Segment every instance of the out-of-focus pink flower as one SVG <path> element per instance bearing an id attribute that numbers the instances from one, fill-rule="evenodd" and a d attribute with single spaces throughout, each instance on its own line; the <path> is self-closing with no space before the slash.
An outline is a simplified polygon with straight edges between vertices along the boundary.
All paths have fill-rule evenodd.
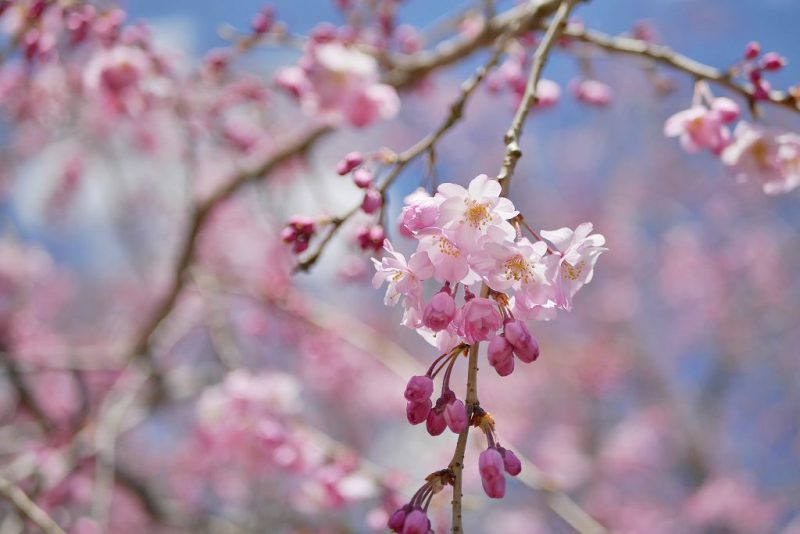
<path id="1" fill-rule="evenodd" d="M 611 103 L 613 96 L 613 91 L 606 83 L 591 79 L 583 79 L 579 80 L 575 79 L 570 84 L 570 89 L 574 97 L 579 101 L 585 104 L 597 107 L 604 107 Z"/>
<path id="2" fill-rule="evenodd" d="M 771 132 L 741 120 L 734 132 L 734 142 L 724 150 L 721 158 L 723 163 L 732 169 L 737 179 L 742 181 L 752 179 L 760 182 L 765 193 L 773 195 L 788 192 L 800 185 L 800 135 L 783 132 L 779 133 Z"/>
<path id="3" fill-rule="evenodd" d="M 664 134 L 668 137 L 678 137 L 682 147 L 688 152 L 693 153 L 706 149 L 719 156 L 730 142 L 730 132 L 725 125 L 729 120 L 730 115 L 729 111 L 721 113 L 701 105 L 696 105 L 690 108 L 675 114 L 668 118 L 664 126 Z"/>
<path id="4" fill-rule="evenodd" d="M 468 344 L 473 344 L 480 341 L 484 341 L 490 339 L 495 334 L 502 324 L 502 317 L 499 312 L 497 303 L 492 300 L 480 297 L 482 298 L 474 298 L 465 303 L 458 311 L 455 321 L 458 329 L 458 333 L 465 339 Z"/>
<path id="5" fill-rule="evenodd" d="M 365 127 L 380 118 L 386 119 L 394 117 L 399 112 L 400 100 L 393 87 L 380 83 L 377 60 L 356 48 L 333 40 L 316 38 L 308 43 L 297 66 L 280 69 L 275 80 L 277 85 L 299 100 L 305 114 L 335 121 L 344 121 L 355 127 Z"/>

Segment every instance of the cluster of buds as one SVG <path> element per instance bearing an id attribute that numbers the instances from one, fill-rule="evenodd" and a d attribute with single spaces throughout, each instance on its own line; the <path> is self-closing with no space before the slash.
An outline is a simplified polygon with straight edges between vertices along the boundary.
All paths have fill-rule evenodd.
<path id="1" fill-rule="evenodd" d="M 495 431 L 495 422 L 491 415 L 477 406 L 472 419 L 472 424 L 482 430 L 487 439 L 488 447 L 479 455 L 479 472 L 485 493 L 491 498 L 498 499 L 504 497 L 506 486 L 505 474 L 516 477 L 522 470 L 521 461 L 512 451 L 502 447 L 497 439 Z"/>
<path id="2" fill-rule="evenodd" d="M 753 85 L 753 97 L 757 100 L 764 100 L 769 98 L 770 84 L 762 75 L 766 72 L 776 72 L 782 69 L 786 64 L 786 59 L 775 52 L 769 52 L 762 55 L 760 44 L 755 41 L 751 41 L 746 45 L 742 61 L 737 65 L 748 78 Z"/>
<path id="3" fill-rule="evenodd" d="M 391 531 L 400 534 L 428 534 L 432 532 L 431 523 L 427 515 L 427 511 L 432 497 L 443 489 L 445 485 L 452 484 L 454 480 L 453 472 L 449 469 L 445 469 L 430 474 L 426 478 L 425 484 L 419 488 L 410 501 L 395 511 L 388 520 L 388 526 Z"/>
<path id="4" fill-rule="evenodd" d="M 314 220 L 307 217 L 295 216 L 290 219 L 284 228 L 281 233 L 281 238 L 284 243 L 292 245 L 292 249 L 294 253 L 299 254 L 307 249 L 310 241 L 316 233 L 316 224 Z"/>

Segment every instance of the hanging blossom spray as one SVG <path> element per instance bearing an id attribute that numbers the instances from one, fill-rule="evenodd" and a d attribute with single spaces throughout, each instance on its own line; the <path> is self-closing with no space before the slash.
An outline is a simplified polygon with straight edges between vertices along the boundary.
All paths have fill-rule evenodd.
<path id="1" fill-rule="evenodd" d="M 403 324 L 414 329 L 440 351 L 424 375 L 411 377 L 405 390 L 407 420 L 413 425 L 423 424 L 433 437 L 448 429 L 458 435 L 470 426 L 480 428 L 487 438 L 487 448 L 480 455 L 478 465 L 485 494 L 494 499 L 505 495 L 505 473 L 514 476 L 521 472 L 520 460 L 497 441 L 494 419 L 478 405 L 470 411 L 451 387 L 451 374 L 459 358 L 480 342 L 488 342 L 487 360 L 500 376 L 512 374 L 517 360 L 529 364 L 539 358 L 539 345 L 525 321 L 553 319 L 558 310 L 571 310 L 574 294 L 592 279 L 594 266 L 606 243 L 602 234 L 592 234 L 592 223 L 537 233 L 527 225 L 510 200 L 503 197 L 500 182 L 479 174 L 466 188 L 452 183 L 441 184 L 433 196 L 420 189 L 406 198 L 400 221 L 401 233 L 417 240 L 417 249 L 408 259 L 387 240 L 384 246 L 386 254 L 381 260 L 373 259 L 376 269 L 373 284 L 376 288 L 387 282 L 385 304 L 393 306 L 400 302 L 404 309 Z M 411 500 L 391 516 L 388 528 L 404 534 L 430 532 L 427 509 L 433 495 L 454 482 L 455 475 L 450 467 L 430 474 Z M 427 301 L 425 296 L 425 282 L 434 282 L 440 287 Z M 441 375 L 441 387 L 434 401 L 435 381 Z M 530 233 L 530 237 L 523 236 L 523 229 Z"/>

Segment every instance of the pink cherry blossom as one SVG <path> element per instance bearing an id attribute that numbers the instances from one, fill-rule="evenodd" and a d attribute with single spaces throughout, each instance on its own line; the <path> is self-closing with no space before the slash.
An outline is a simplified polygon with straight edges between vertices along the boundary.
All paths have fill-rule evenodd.
<path id="1" fill-rule="evenodd" d="M 439 215 L 439 206 L 442 202 L 442 198 L 437 196 L 435 197 L 428 194 L 426 190 L 420 188 L 404 198 L 404 205 L 400 220 L 400 226 L 410 237 L 414 234 L 435 228 Z"/>
<path id="2" fill-rule="evenodd" d="M 466 250 L 462 249 L 455 241 L 440 233 L 438 234 L 430 234 L 422 236 L 419 241 L 417 254 L 423 254 L 427 256 L 433 267 L 433 277 L 438 281 L 456 283 L 460 282 L 473 283 L 477 278 L 471 271 L 469 263 L 469 256 Z"/>
<path id="3" fill-rule="evenodd" d="M 377 272 L 373 278 L 373 287 L 378 288 L 387 280 L 388 285 L 384 301 L 386 305 L 395 305 L 402 296 L 409 299 L 411 305 L 420 305 L 423 291 L 422 282 L 432 276 L 433 268 L 426 254 L 414 253 L 408 262 L 403 254 L 394 250 L 388 239 L 383 246 L 387 253 L 380 261 L 373 258 L 373 263 Z"/>
<path id="4" fill-rule="evenodd" d="M 487 175 L 482 174 L 475 177 L 470 183 L 467 189 L 459 185 L 450 183 L 441 184 L 437 190 L 437 196 L 443 199 L 439 209 L 438 225 L 444 230 L 447 237 L 457 244 L 460 249 L 471 252 L 479 248 L 479 239 L 495 227 L 498 231 L 496 235 L 501 239 L 514 240 L 515 230 L 508 221 L 518 214 L 510 200 L 500 196 L 501 186 L 497 180 L 489 179 Z"/>
<path id="5" fill-rule="evenodd" d="M 570 84 L 570 89 L 574 97 L 582 103 L 597 107 L 605 107 L 612 101 L 613 95 L 612 89 L 606 84 L 596 80 L 590 79 L 584 79 L 580 80 L 573 80 Z"/>
<path id="6" fill-rule="evenodd" d="M 742 181 L 752 179 L 761 182 L 764 192 L 768 194 L 778 194 L 788 192 L 800 185 L 800 136 L 793 133 L 773 133 L 741 120 L 734 132 L 734 141 L 722 154 L 722 162 L 731 168 L 736 178 Z"/>
<path id="7" fill-rule="evenodd" d="M 730 142 L 730 132 L 726 126 L 723 117 L 727 118 L 728 114 L 722 114 L 703 105 L 699 104 L 675 114 L 668 118 L 664 126 L 664 134 L 668 137 L 678 137 L 682 147 L 689 153 L 694 153 L 706 149 L 718 156 Z"/>
<path id="8" fill-rule="evenodd" d="M 568 311 L 572 308 L 572 299 L 580 288 L 591 281 L 595 264 L 600 254 L 606 250 L 603 246 L 605 242 L 604 236 L 600 234 L 591 234 L 593 227 L 592 223 L 587 222 L 579 225 L 574 231 L 566 227 L 551 231 L 541 231 L 541 236 L 552 244 L 561 255 L 557 260 L 553 276 L 555 302 L 561 308 Z"/>
<path id="9" fill-rule="evenodd" d="M 435 332 L 443 330 L 451 323 L 455 316 L 456 312 L 456 306 L 453 298 L 448 291 L 441 291 L 434 295 L 426 306 L 423 313 L 423 324 Z"/>
<path id="10" fill-rule="evenodd" d="M 521 472 L 522 468 L 521 462 L 517 456 L 511 451 L 503 448 L 500 451 L 503 458 L 503 462 L 506 473 L 513 476 L 517 476 Z"/>
<path id="11" fill-rule="evenodd" d="M 428 534 L 430 529 L 430 522 L 424 512 L 418 508 L 409 513 L 406 517 L 403 525 L 402 534 Z"/>
<path id="12" fill-rule="evenodd" d="M 490 339 L 500 327 L 502 324 L 502 317 L 499 312 L 497 303 L 492 300 L 480 297 L 482 298 L 474 298 L 463 305 L 459 310 L 455 319 L 459 334 L 465 339 L 468 344 L 472 344 Z"/>

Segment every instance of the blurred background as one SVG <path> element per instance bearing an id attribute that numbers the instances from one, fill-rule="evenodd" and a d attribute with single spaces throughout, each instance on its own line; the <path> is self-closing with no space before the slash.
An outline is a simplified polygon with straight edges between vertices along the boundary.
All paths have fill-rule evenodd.
<path id="1" fill-rule="evenodd" d="M 111 121 L 85 111 L 92 102 L 64 104 L 46 78 L 33 85 L 37 113 L 33 119 L 9 112 L 22 87 L 13 84 L 5 62 L 0 90 L 4 113 L 0 208 L 0 347 L 15 366 L 0 378 L 0 469 L 71 532 L 102 532 L 103 499 L 108 532 L 383 532 L 387 513 L 408 500 L 427 474 L 448 464 L 457 437 L 449 433 L 435 438 L 405 422 L 403 389 L 408 378 L 436 356 L 435 350 L 400 323 L 401 309 L 383 307 L 383 291 L 371 289 L 371 254 L 355 245 L 359 219 L 344 227 L 309 273 L 290 274 L 294 258 L 277 236 L 289 216 L 337 216 L 360 202 L 360 192 L 333 169 L 347 151 L 404 150 L 439 125 L 462 83 L 487 56 L 485 51 L 434 74 L 422 87 L 403 93 L 400 116 L 364 129 L 345 128 L 323 139 L 307 154 L 229 198 L 211 217 L 175 311 L 159 328 L 151 353 L 174 394 L 169 402 L 153 403 L 144 377 L 125 362 L 126 348 L 171 286 L 174 264 L 186 231 L 190 204 L 309 124 L 291 99 L 271 89 L 275 70 L 298 59 L 296 48 L 255 47 L 235 63 L 241 80 L 254 80 L 267 93 L 220 119 L 256 129 L 257 147 L 238 151 L 221 133 L 175 106 Z M 529 118 L 510 198 L 534 228 L 552 229 L 591 221 L 608 242 L 592 283 L 576 297 L 574 311 L 532 326 L 543 356 L 502 380 L 485 364 L 480 377 L 481 404 L 495 416 L 499 435 L 532 462 L 501 501 L 488 500 L 480 489 L 476 457 L 486 444 L 480 435 L 469 441 L 465 474 L 466 532 L 549 533 L 574 532 L 552 504 L 563 493 L 612 532 L 800 534 L 800 195 L 767 196 L 755 183 L 737 183 L 713 155 L 689 155 L 662 133 L 665 118 L 690 106 L 694 81 L 677 72 L 647 70 L 639 58 L 591 55 L 591 74 L 614 89 L 613 102 L 602 110 L 579 104 L 566 89 L 583 68 L 570 51 L 555 50 L 544 75 L 564 88 L 560 103 Z M 576 8 L 585 26 L 618 35 L 648 20 L 662 43 L 705 64 L 726 68 L 737 62 L 750 39 L 789 58 L 788 65 L 769 79 L 782 89 L 800 81 L 799 5 L 794 1 L 596 0 Z M 122 4 L 130 21 L 147 20 L 155 43 L 193 106 L 209 110 L 230 88 L 221 83 L 192 90 L 191 71 L 228 43 L 232 30 L 246 31 L 261 2 L 240 0 L 217 3 L 144 0 Z M 495 174 L 503 158 L 502 136 L 516 109 L 513 95 L 479 88 L 464 119 L 436 148 L 436 179 L 465 184 L 479 173 Z M 399 4 L 397 22 L 417 26 L 433 42 L 453 33 L 446 23 L 470 2 L 408 0 Z M 341 12 L 329 0 L 273 1 L 276 15 L 294 33 L 307 34 L 320 23 L 344 24 Z M 432 179 L 428 162 L 412 163 L 389 191 L 387 236 L 405 253 L 414 249 L 395 229 L 404 196 Z M 13 383 L 20 375 L 53 428 L 43 431 Z M 764 123 L 799 132 L 798 115 L 764 105 Z M 450 492 L 434 499 L 430 514 L 436 532 L 448 531 Z M 0 532 L 21 532 L 22 520 L 0 499 Z M 71 445 L 84 437 L 99 453 L 77 453 Z M 97 423 L 74 424 L 84 413 L 97 413 Z M 497 1 L 498 12 L 515 4 Z M 79 179 L 64 178 L 74 166 Z"/>

